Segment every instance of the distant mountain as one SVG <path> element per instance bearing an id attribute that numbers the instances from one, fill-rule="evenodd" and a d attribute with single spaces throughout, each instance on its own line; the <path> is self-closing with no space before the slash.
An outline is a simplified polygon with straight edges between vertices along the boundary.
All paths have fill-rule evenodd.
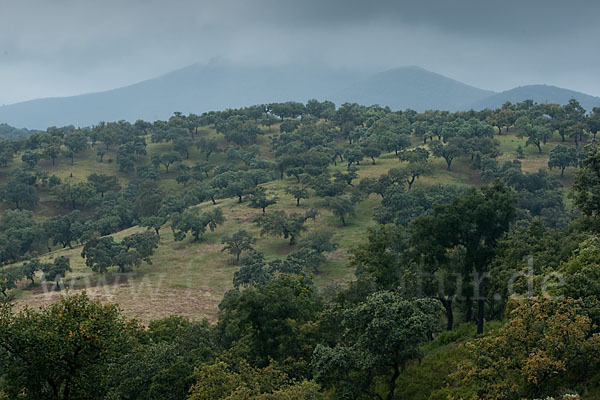
<path id="1" fill-rule="evenodd" d="M 354 102 L 365 105 L 379 104 L 397 110 L 410 108 L 419 111 L 428 109 L 459 110 L 497 108 L 507 101 L 515 102 L 531 99 L 539 103 L 548 102 L 566 103 L 572 97 L 577 98 L 587 110 L 600 105 L 600 98 L 551 86 L 539 85 L 519 87 L 502 93 L 496 93 L 471 86 L 419 67 L 402 67 L 371 75 L 357 71 L 294 67 L 246 67 L 215 64 L 203 65 L 195 64 L 159 77 L 109 91 L 67 97 L 39 99 L 0 107 L 0 123 L 32 129 L 45 129 L 49 126 L 91 126 L 101 121 L 166 119 L 176 111 L 188 114 L 267 103 L 292 100 L 304 102 L 311 98 L 332 100 L 338 105 L 348 102 Z"/>
<path id="2" fill-rule="evenodd" d="M 266 103 L 293 100 L 304 102 L 311 98 L 323 99 L 332 93 L 363 77 L 361 73 L 339 70 L 314 69 L 295 67 L 241 67 L 221 65 L 203 65 L 195 64 L 159 77 L 128 86 L 108 91 L 68 97 L 38 99 L 0 107 L 0 121 L 16 126 L 25 126 L 29 128 L 44 129 L 49 126 L 62 126 L 66 125 L 87 126 L 103 121 L 130 120 L 142 119 L 151 121 L 168 118 L 175 110 L 187 114 Z"/>
<path id="3" fill-rule="evenodd" d="M 429 109 L 458 110 L 462 104 L 470 103 L 484 99 L 494 94 L 495 92 L 477 88 L 416 66 L 407 66 L 393 69 L 373 75 L 350 86 L 332 96 L 333 101 L 337 103 L 352 102 L 367 105 L 377 104 L 390 107 L 395 110 L 401 110 L 410 108 L 420 112 Z"/>
<path id="4" fill-rule="evenodd" d="M 480 110 L 486 108 L 494 109 L 500 107 L 507 101 L 514 103 L 529 99 L 541 104 L 546 103 L 551 103 L 566 104 L 572 98 L 577 99 L 584 108 L 588 111 L 595 107 L 600 107 L 600 97 L 596 97 L 579 92 L 548 85 L 528 85 L 519 87 L 492 95 L 486 98 L 466 104 L 462 109 L 469 109 Z"/>

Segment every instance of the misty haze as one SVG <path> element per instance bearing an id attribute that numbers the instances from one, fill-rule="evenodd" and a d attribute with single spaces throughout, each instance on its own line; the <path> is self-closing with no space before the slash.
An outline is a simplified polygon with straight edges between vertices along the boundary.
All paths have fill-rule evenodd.
<path id="1" fill-rule="evenodd" d="M 289 0 L 104 0 L 0 0 L 0 400 L 249 400 L 598 400 L 600 395 L 600 95 L 599 2 L 588 0 L 421 1 Z"/>

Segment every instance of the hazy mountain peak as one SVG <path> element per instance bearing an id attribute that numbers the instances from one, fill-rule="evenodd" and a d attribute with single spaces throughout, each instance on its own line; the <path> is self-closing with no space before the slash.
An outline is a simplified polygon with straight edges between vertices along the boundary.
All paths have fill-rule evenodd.
<path id="1" fill-rule="evenodd" d="M 14 126 L 35 129 L 45 129 L 49 126 L 77 125 L 86 126 L 105 121 L 142 119 L 146 120 L 167 119 L 173 112 L 194 113 L 258 104 L 292 100 L 304 102 L 311 98 L 332 100 L 338 105 L 348 102 L 354 102 L 365 105 L 379 104 L 397 110 L 410 108 L 419 111 L 430 109 L 441 109 L 450 111 L 499 107 L 507 101 L 515 102 L 531 99 L 539 103 L 546 102 L 566 103 L 571 98 L 576 97 L 587 110 L 600 105 L 600 99 L 589 95 L 547 85 L 530 85 L 518 87 L 501 93 L 480 89 L 415 65 L 398 67 L 370 75 L 359 71 L 326 69 L 322 67 L 289 66 L 267 67 L 236 65 L 216 58 L 207 64 L 193 64 L 151 79 L 108 91 L 68 97 L 39 99 L 0 107 L 0 123 L 4 122 Z"/>
<path id="2" fill-rule="evenodd" d="M 546 84 L 535 84 L 519 86 L 509 90 L 495 94 L 487 98 L 468 104 L 464 108 L 469 109 L 471 108 L 477 110 L 488 108 L 492 109 L 501 107 L 505 102 L 509 101 L 513 103 L 529 99 L 537 103 L 552 103 L 565 104 L 572 98 L 576 98 L 586 110 L 590 110 L 594 107 L 600 106 L 600 98 L 583 93 Z"/>

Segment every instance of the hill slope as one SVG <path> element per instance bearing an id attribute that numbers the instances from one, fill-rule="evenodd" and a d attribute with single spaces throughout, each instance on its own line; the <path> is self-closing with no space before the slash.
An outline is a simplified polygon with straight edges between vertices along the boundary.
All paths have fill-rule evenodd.
<path id="1" fill-rule="evenodd" d="M 577 99 L 586 110 L 590 111 L 594 107 L 600 107 L 600 97 L 595 97 L 579 92 L 548 85 L 527 85 L 492 95 L 488 97 L 469 104 L 462 108 L 469 109 L 480 110 L 486 108 L 494 109 L 502 106 L 505 102 L 509 101 L 513 103 L 530 99 L 537 103 L 552 103 L 565 104 L 572 98 Z"/>
<path id="2" fill-rule="evenodd" d="M 477 88 L 419 67 L 411 66 L 392 69 L 375 75 L 356 83 L 332 96 L 335 103 L 354 102 L 366 105 L 379 104 L 383 106 L 388 106 L 394 110 L 410 108 L 419 111 L 423 111 L 429 109 L 458 110 L 462 104 L 474 102 L 488 97 L 495 92 Z"/>

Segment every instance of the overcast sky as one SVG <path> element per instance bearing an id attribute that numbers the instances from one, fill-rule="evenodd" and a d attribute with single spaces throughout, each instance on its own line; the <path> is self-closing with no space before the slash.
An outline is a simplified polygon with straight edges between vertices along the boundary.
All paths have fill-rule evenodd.
<path id="1" fill-rule="evenodd" d="M 0 105 L 34 98 L 70 95 L 113 88 L 150 78 L 195 62 L 205 63 L 215 59 L 236 64 L 269 65 L 300 64 L 379 71 L 403 65 L 417 65 L 479 87 L 500 91 L 524 84 L 547 83 L 600 96 L 600 0 L 417 0 L 413 1 L 303 0 L 168 0 L 0 0 Z"/>

